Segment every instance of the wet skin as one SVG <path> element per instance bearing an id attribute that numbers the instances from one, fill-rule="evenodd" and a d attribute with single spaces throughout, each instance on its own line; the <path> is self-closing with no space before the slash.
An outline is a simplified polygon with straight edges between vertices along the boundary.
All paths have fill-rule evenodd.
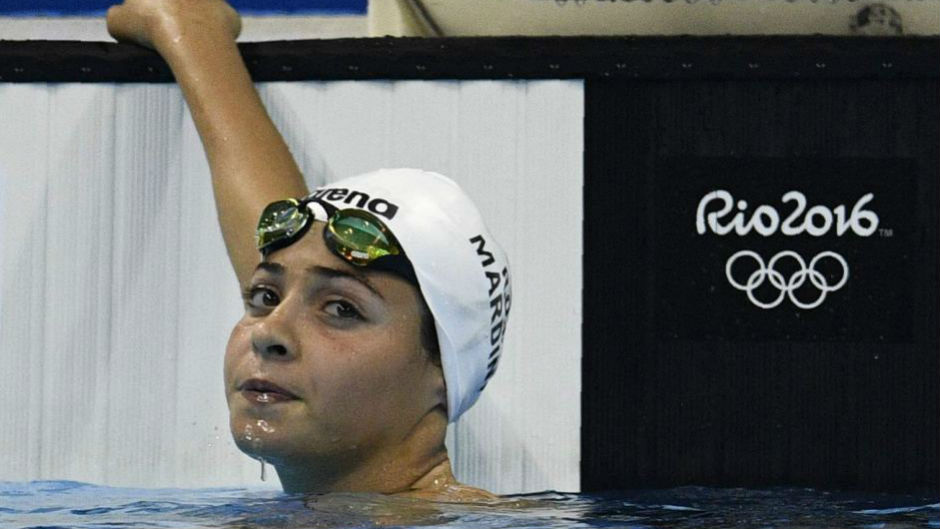
<path id="1" fill-rule="evenodd" d="M 318 222 L 298 242 L 270 254 L 256 269 L 245 289 L 245 314 L 232 331 L 225 355 L 225 388 L 230 411 L 230 428 L 239 448 L 253 457 L 261 457 L 275 465 L 286 491 L 324 491 L 345 490 L 396 492 L 412 489 L 417 481 L 448 459 L 442 442 L 446 427 L 445 388 L 441 368 L 433 362 L 420 341 L 420 298 L 416 287 L 393 275 L 352 266 L 332 253 L 322 241 L 323 224 Z"/>
<path id="2" fill-rule="evenodd" d="M 353 280 L 340 278 L 334 272 L 306 273 L 311 265 L 347 272 L 354 269 L 324 248 L 319 224 L 294 245 L 271 254 L 266 262 L 283 267 L 255 270 L 258 255 L 252 238 L 259 214 L 268 203 L 289 196 L 304 196 L 308 192 L 304 178 L 262 104 L 234 41 L 240 30 L 239 15 L 222 0 L 128 0 L 107 10 L 108 31 L 118 40 L 154 48 L 170 66 L 185 98 L 207 154 L 223 237 L 239 283 L 250 285 L 246 314 L 232 332 L 225 359 L 225 381 L 233 434 L 240 449 L 273 462 L 287 492 L 344 490 L 402 492 L 420 497 L 471 500 L 492 495 L 455 482 L 443 443 L 447 421 L 444 382 L 440 370 L 419 347 L 417 290 L 400 279 L 376 273 L 365 273 L 381 297 L 373 300 Z M 278 384 L 290 397 L 270 391 L 243 391 L 243 384 L 253 378 L 256 384 Z"/>

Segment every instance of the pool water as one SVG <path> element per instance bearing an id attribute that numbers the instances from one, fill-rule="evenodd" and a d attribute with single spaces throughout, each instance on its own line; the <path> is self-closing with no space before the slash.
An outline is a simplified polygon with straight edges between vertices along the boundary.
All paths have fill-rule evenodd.
<path id="1" fill-rule="evenodd" d="M 830 492 L 799 488 L 736 489 L 695 487 L 596 494 L 572 494 L 551 492 L 503 497 L 492 503 L 453 504 L 413 500 L 369 494 L 290 495 L 270 490 L 222 489 L 140 489 L 114 488 L 69 481 L 42 481 L 26 483 L 0 483 L 0 527 L 7 528 L 256 528 L 459 527 L 500 528 L 578 528 L 582 527 L 629 528 L 821 528 L 844 527 L 872 529 L 940 528 L 940 501 L 937 496 Z"/>

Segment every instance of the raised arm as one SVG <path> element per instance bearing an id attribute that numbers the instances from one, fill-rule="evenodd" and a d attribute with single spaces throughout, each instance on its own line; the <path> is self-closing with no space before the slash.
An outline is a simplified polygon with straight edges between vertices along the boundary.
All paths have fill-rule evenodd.
<path id="1" fill-rule="evenodd" d="M 134 42 L 156 50 L 169 64 L 188 104 L 208 158 L 219 220 L 228 253 L 240 284 L 246 283 L 260 258 L 254 244 L 254 230 L 259 214 L 268 203 L 285 197 L 306 195 L 305 182 L 287 146 L 267 114 L 253 85 L 235 43 L 240 27 L 239 15 L 222 0 L 125 0 L 123 4 L 110 8 L 107 15 L 108 30 L 117 40 Z"/>

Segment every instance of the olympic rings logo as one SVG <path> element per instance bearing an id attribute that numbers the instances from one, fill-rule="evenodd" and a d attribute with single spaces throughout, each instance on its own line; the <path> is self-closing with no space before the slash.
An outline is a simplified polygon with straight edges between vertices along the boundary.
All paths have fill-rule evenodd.
<path id="1" fill-rule="evenodd" d="M 737 289 L 747 292 L 747 296 L 753 304 L 762 309 L 769 309 L 779 306 L 787 296 L 793 304 L 802 309 L 812 309 L 821 305 L 826 298 L 827 294 L 843 287 L 849 278 L 849 267 L 842 256 L 832 251 L 824 251 L 815 256 L 808 265 L 800 255 L 793 251 L 783 251 L 777 254 L 765 265 L 764 261 L 755 251 L 742 250 L 729 257 L 726 266 L 726 275 L 731 285 Z M 841 265 L 843 273 L 839 281 L 833 285 L 829 285 L 825 275 L 816 270 L 816 266 L 822 259 L 831 258 Z M 746 282 L 742 283 L 735 279 L 731 269 L 740 258 L 751 257 L 757 264 L 758 268 L 748 276 Z M 767 303 L 758 299 L 754 293 L 766 280 L 781 293 L 773 300 Z M 796 297 L 795 291 L 805 284 L 807 280 L 821 293 L 813 302 L 804 302 Z M 796 262 L 799 268 L 787 279 L 774 267 L 784 258 L 790 258 Z"/>

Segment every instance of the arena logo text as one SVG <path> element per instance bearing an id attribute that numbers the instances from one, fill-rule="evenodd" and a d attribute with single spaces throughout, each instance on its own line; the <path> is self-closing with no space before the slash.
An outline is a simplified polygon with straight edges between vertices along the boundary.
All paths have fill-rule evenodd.
<path id="1" fill-rule="evenodd" d="M 311 196 L 315 199 L 325 200 L 331 202 L 342 202 L 384 217 L 389 220 L 393 219 L 399 209 L 397 205 L 379 197 L 373 198 L 364 192 L 342 188 L 325 188 L 316 190 Z"/>

